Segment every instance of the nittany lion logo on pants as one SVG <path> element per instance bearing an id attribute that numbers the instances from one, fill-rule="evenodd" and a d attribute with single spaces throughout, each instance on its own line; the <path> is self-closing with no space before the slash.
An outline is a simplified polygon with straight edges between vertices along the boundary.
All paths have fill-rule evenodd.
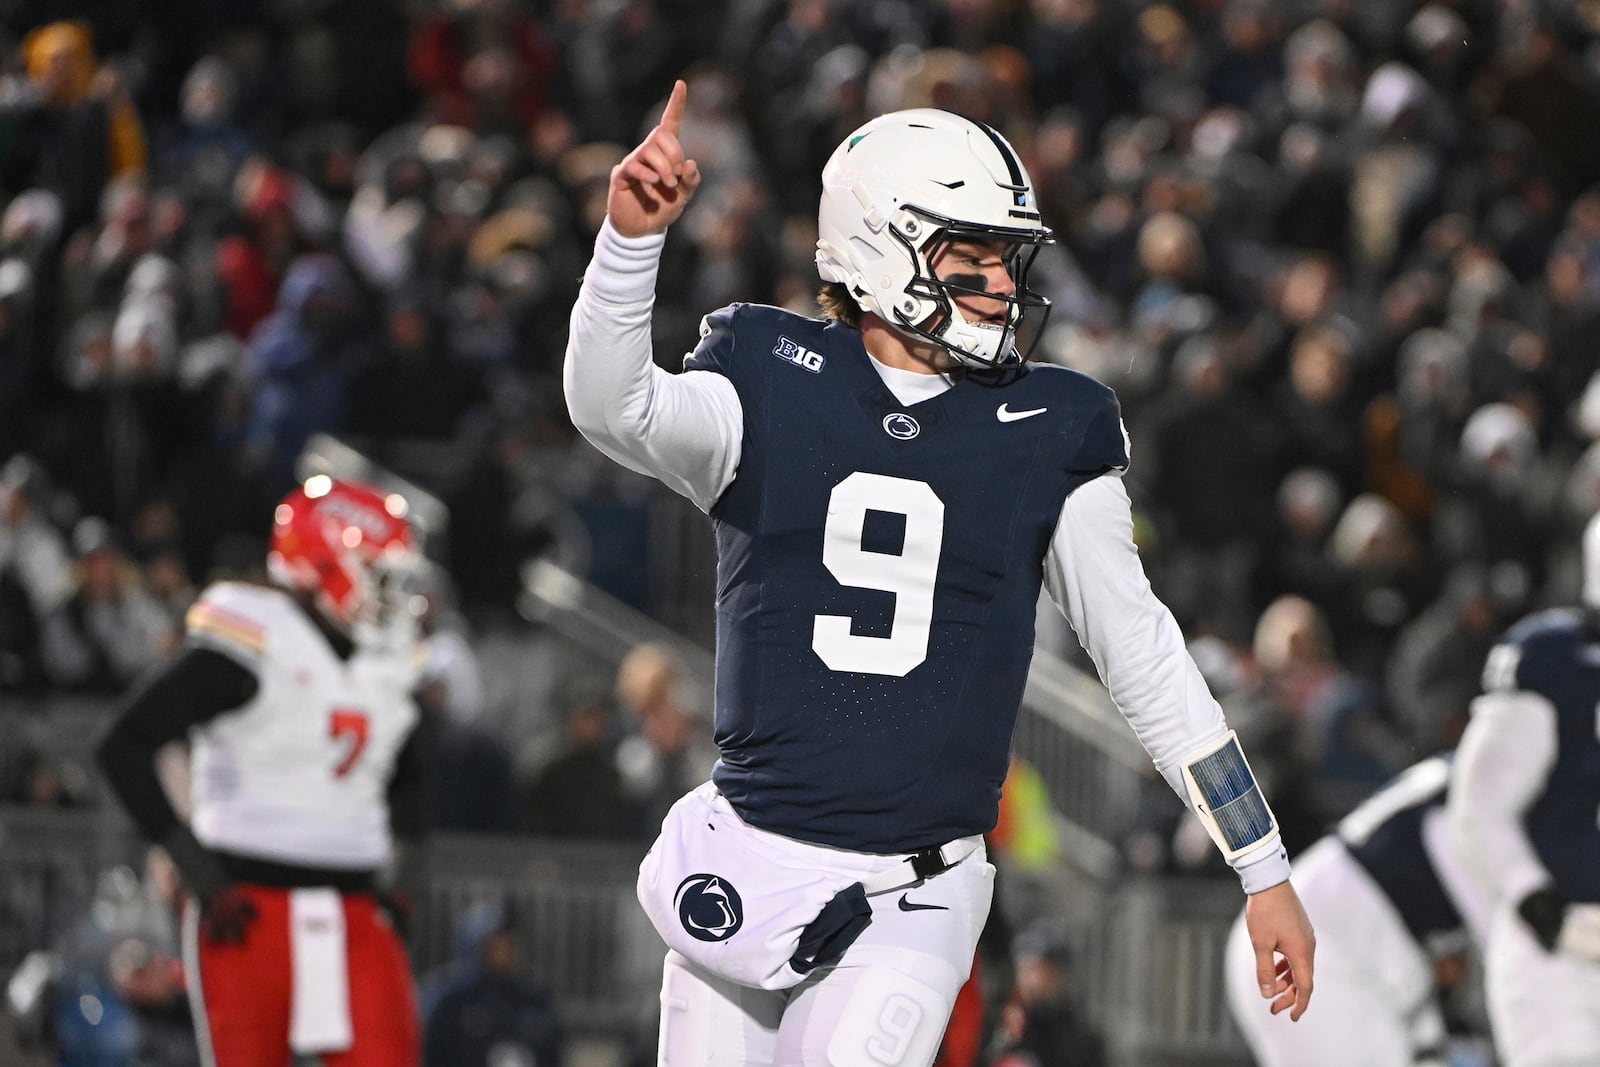
<path id="1" fill-rule="evenodd" d="M 699 940 L 710 942 L 724 941 L 733 935 L 743 924 L 743 910 L 740 896 L 732 885 L 717 875 L 698 873 L 685 878 L 676 890 L 674 900 L 681 924 L 689 934 Z"/>

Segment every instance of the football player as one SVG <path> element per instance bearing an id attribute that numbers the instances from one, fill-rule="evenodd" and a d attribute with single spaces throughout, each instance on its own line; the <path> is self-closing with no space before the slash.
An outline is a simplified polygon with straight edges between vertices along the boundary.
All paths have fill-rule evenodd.
<path id="1" fill-rule="evenodd" d="M 1227 944 L 1225 976 L 1231 1011 L 1260 1067 L 1398 1067 L 1445 1062 L 1447 1035 L 1437 993 L 1462 981 L 1473 940 L 1482 936 L 1490 909 L 1487 889 L 1468 873 L 1446 825 L 1445 798 L 1451 772 L 1450 756 L 1435 756 L 1412 766 L 1342 819 L 1335 829 L 1296 858 L 1292 879 L 1319 934 L 1317 961 L 1318 1008 L 1297 1026 L 1255 1009 L 1256 992 L 1247 972 L 1252 951 L 1243 916 L 1233 925 Z"/>
<path id="2" fill-rule="evenodd" d="M 661 121 L 611 173 L 606 218 L 573 313 L 564 375 L 570 415 L 589 440 L 624 466 L 654 475 L 711 514 L 718 545 L 715 737 L 721 752 L 711 780 L 675 805 L 639 872 L 639 899 L 667 944 L 659 1051 L 669 1064 L 929 1064 L 989 912 L 993 875 L 980 836 L 992 827 L 1034 641 L 1034 608 L 1042 584 L 1071 621 L 1117 701 L 1173 787 L 1190 800 L 1244 881 L 1260 994 L 1298 1018 L 1311 995 L 1313 934 L 1293 889 L 1275 822 L 1169 611 L 1151 594 L 1132 539 L 1131 508 L 1121 479 L 1127 447 L 1114 394 L 1071 370 L 1025 363 L 1018 333 L 1039 323 L 1047 303 L 1026 287 L 1029 262 L 1051 237 L 1018 154 L 994 129 L 936 109 L 889 113 L 862 126 L 838 147 L 823 172 L 818 257 L 827 321 L 740 303 L 710 314 L 681 375 L 656 369 L 651 352 L 652 300 L 665 229 L 681 215 L 702 179 L 678 139 L 688 88 L 676 83 Z"/>
<path id="3" fill-rule="evenodd" d="M 1458 772 L 1448 800 L 1452 825 L 1466 856 L 1495 890 L 1497 903 L 1485 954 L 1487 1001 L 1496 1044 L 1507 1067 L 1568 1067 L 1600 1063 L 1600 711 L 1600 517 L 1596 515 L 1583 531 L 1581 605 L 1537 613 L 1513 626 L 1486 658 L 1482 694 L 1474 701 L 1458 752 Z"/>
<path id="4" fill-rule="evenodd" d="M 208 586 L 187 614 L 185 647 L 131 696 L 97 751 L 99 765 L 142 833 L 168 850 L 191 893 L 183 931 L 192 1007 L 203 1050 L 216 1067 L 282 1067 L 292 1054 L 318 1056 L 324 1067 L 404 1067 L 418 1062 L 419 1042 L 413 986 L 406 954 L 380 892 L 380 879 L 391 867 L 395 837 L 416 838 L 423 820 L 413 689 L 417 671 L 413 585 L 420 561 L 402 498 L 318 475 L 288 495 L 276 508 L 267 564 L 273 587 L 226 581 Z M 157 777 L 154 760 L 160 745 L 187 738 L 191 763 L 191 820 L 181 821 Z"/>

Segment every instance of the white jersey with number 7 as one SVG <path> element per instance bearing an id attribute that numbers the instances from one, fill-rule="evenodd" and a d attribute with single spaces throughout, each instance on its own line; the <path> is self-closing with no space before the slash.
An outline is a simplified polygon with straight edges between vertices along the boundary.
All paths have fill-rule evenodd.
<path id="1" fill-rule="evenodd" d="M 232 582 L 210 585 L 189 612 L 187 642 L 229 655 L 256 675 L 261 686 L 252 700 L 191 730 L 193 830 L 204 845 L 234 854 L 302 866 L 341 869 L 372 869 L 387 863 L 392 847 L 385 795 L 397 755 L 419 714 L 409 696 L 416 679 L 417 662 L 411 649 L 358 648 L 347 660 L 339 657 L 305 611 L 281 590 Z"/>

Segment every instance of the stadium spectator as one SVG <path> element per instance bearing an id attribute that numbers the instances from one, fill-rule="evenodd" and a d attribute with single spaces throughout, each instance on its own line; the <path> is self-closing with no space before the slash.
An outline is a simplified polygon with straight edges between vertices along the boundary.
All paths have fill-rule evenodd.
<path id="1" fill-rule="evenodd" d="M 475 834 L 511 833 L 520 827 L 515 801 L 512 756 L 503 741 L 478 722 L 484 697 L 475 653 L 460 630 L 435 622 L 422 643 L 423 666 L 414 697 L 422 714 L 421 731 L 428 773 L 431 825 L 436 831 Z M 427 594 L 435 601 L 445 594 L 436 580 Z M 424 629 L 431 627 L 424 616 Z"/>
<path id="2" fill-rule="evenodd" d="M 993 1067 L 1046 1067 L 1050 1065 L 1071 1065 L 1075 1067 L 1105 1067 L 1108 1062 L 1104 1039 L 1086 1021 L 1073 984 L 1072 951 L 1062 934 L 1041 920 L 1026 928 L 1016 937 L 1012 951 L 1017 971 L 1012 999 L 1004 1008 L 997 1038 L 999 1049 L 992 1061 Z"/>
<path id="3" fill-rule="evenodd" d="M 1253 576 L 1252 603 L 1258 611 L 1280 595 L 1298 595 L 1313 603 L 1327 605 L 1337 603 L 1344 583 L 1339 565 L 1328 554 L 1328 538 L 1345 505 L 1336 479 L 1329 472 L 1314 468 L 1301 468 L 1289 471 L 1275 489 L 1272 521 L 1263 536 L 1264 546 L 1261 560 Z"/>
<path id="4" fill-rule="evenodd" d="M 421 979 L 420 1004 L 424 1032 L 422 1067 L 501 1067 L 508 1064 L 561 1067 L 565 1060 L 564 1029 L 550 992 L 532 977 L 521 953 L 526 931 L 509 903 L 481 901 L 467 908 L 455 923 L 455 956 L 442 969 Z"/>
<path id="5" fill-rule="evenodd" d="M 564 717 L 565 735 L 553 754 L 530 774 L 524 807 L 526 829 L 537 836 L 597 840 L 639 839 L 639 828 L 622 778 L 609 698 L 611 686 L 599 679 L 578 675 L 556 688 L 555 711 Z"/>
<path id="6" fill-rule="evenodd" d="M 47 515 L 52 493 L 46 473 L 32 457 L 20 453 L 12 455 L 0 469 L 0 691 L 36 691 L 47 682 L 41 644 L 44 621 L 65 604 L 73 592 L 73 574 L 66 540 Z"/>
<path id="7" fill-rule="evenodd" d="M 443 309 L 436 298 L 419 288 L 398 291 L 390 296 L 384 320 L 384 331 L 371 356 L 349 381 L 350 400 L 345 425 L 354 439 L 366 442 L 375 458 L 387 459 L 392 448 L 410 441 L 446 442 L 471 438 L 472 429 L 465 421 L 488 402 L 478 370 L 453 350 L 452 337 L 444 330 Z"/>
<path id="8" fill-rule="evenodd" d="M 99 874 L 87 911 L 55 946 L 32 955 L 18 974 L 32 972 L 34 980 L 10 984 L 7 1007 L 37 1042 L 51 1050 L 56 1067 L 200 1067 L 202 1060 L 188 1012 L 184 975 L 180 961 L 176 915 L 178 893 L 170 862 L 157 848 L 147 852 L 143 877 L 127 866 L 112 867 Z"/>
<path id="9" fill-rule="evenodd" d="M 701 712 L 693 705 L 685 670 L 676 656 L 663 645 L 648 643 L 633 647 L 618 666 L 615 684 L 616 701 L 630 722 L 615 751 L 622 789 L 629 802 L 636 834 L 645 840 L 653 836 L 670 807 L 689 789 L 705 781 L 717 756 Z"/>
<path id="10" fill-rule="evenodd" d="M 1299 765 L 1309 768 L 1314 781 L 1317 821 L 1324 825 L 1345 813 L 1391 774 L 1399 757 L 1399 743 L 1385 721 L 1378 686 L 1350 670 L 1338 656 L 1322 611 L 1302 597 L 1284 596 L 1274 601 L 1262 612 L 1255 629 L 1254 656 L 1273 702 L 1294 725 L 1294 754 Z"/>
<path id="11" fill-rule="evenodd" d="M 120 693 L 175 644 L 177 633 L 160 606 L 143 587 L 142 576 L 119 544 L 115 533 L 104 519 L 91 517 L 80 520 L 73 529 L 72 546 L 76 558 L 77 586 L 73 593 L 44 619 L 42 647 L 46 671 L 59 687 L 109 697 Z"/>
<path id="12" fill-rule="evenodd" d="M 486 133 L 520 134 L 531 127 L 548 105 L 559 57 L 540 19 L 509 0 L 455 0 L 444 9 L 427 15 L 412 35 L 407 58 L 408 75 L 422 93 L 425 112 L 437 121 Z"/>
<path id="13" fill-rule="evenodd" d="M 1175 353 L 1168 387 L 1148 403 L 1143 422 L 1134 427 L 1143 445 L 1138 484 L 1149 488 L 1142 494 L 1159 526 L 1158 556 L 1167 599 L 1178 618 L 1243 637 L 1254 615 L 1254 605 L 1248 602 L 1249 582 L 1264 544 L 1281 551 L 1284 544 L 1263 539 L 1278 433 L 1232 380 L 1220 337 L 1203 333 L 1184 342 Z M 1210 476 L 1216 470 L 1228 470 L 1231 476 L 1220 481 Z"/>
<path id="14" fill-rule="evenodd" d="M 283 280 L 275 310 L 255 328 L 250 337 L 251 371 L 254 383 L 248 436 L 252 450 L 265 458 L 265 465 L 280 486 L 292 484 L 295 459 L 312 434 L 341 428 L 347 415 L 349 383 L 364 361 L 366 345 L 360 330 L 363 310 L 350 276 L 340 262 L 327 254 L 310 254 L 293 259 Z"/>
<path id="15" fill-rule="evenodd" d="M 68 232 L 94 216 L 104 188 L 110 181 L 144 173 L 147 161 L 145 130 L 123 75 L 114 66 L 98 64 L 88 24 L 80 21 L 60 21 L 37 27 L 22 40 L 20 51 L 26 79 L 11 76 L 0 119 L 8 134 L 4 174 L 4 188 L 13 193 L 35 186 L 48 189 L 60 196 Z"/>
<path id="16" fill-rule="evenodd" d="M 1519 587 L 1507 591 L 1497 588 L 1495 575 L 1477 564 L 1461 563 L 1448 575 L 1442 593 L 1398 632 L 1387 662 L 1384 683 L 1388 706 L 1395 710 L 1396 723 L 1415 751 L 1428 754 L 1454 749 L 1467 722 L 1469 701 L 1478 693 L 1481 665 L 1503 628 L 1519 614 L 1523 601 Z"/>

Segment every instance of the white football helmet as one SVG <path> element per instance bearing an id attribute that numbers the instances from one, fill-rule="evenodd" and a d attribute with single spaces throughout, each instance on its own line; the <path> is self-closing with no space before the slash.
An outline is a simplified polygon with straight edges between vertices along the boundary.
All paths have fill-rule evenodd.
<path id="1" fill-rule="evenodd" d="M 1012 146 L 991 127 L 938 109 L 910 109 L 883 115 L 856 129 L 832 154 L 822 173 L 817 264 L 822 279 L 844 284 L 860 306 L 902 331 L 943 347 L 965 365 L 983 370 L 1022 360 L 1032 343 L 1018 348 L 1017 331 L 1026 313 L 1033 311 L 1029 333 L 1036 340 L 1049 309 L 1049 301 L 1027 288 L 1027 271 L 1040 246 L 1054 240 L 1041 218 L 1031 181 Z M 1007 297 L 936 278 L 929 263 L 941 246 L 956 238 L 1005 242 L 1004 259 L 1016 291 Z M 1005 324 L 967 321 L 951 295 L 984 295 L 1007 303 Z"/>

